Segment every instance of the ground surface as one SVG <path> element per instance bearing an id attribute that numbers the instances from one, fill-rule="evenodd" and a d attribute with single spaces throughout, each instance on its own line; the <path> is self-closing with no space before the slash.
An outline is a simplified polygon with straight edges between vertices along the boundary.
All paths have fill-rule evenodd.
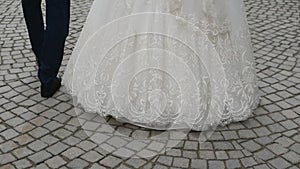
<path id="1" fill-rule="evenodd" d="M 117 137 L 109 137 L 100 145 L 96 144 L 89 139 L 78 122 L 70 97 L 62 92 L 57 93 L 53 99 L 45 100 L 39 96 L 39 85 L 36 75 L 36 67 L 33 54 L 30 49 L 30 45 L 21 10 L 20 1 L 10 0 L 0 0 L 0 130 L 0 168 L 26 168 L 35 167 L 43 169 L 48 168 L 84 168 L 89 167 L 100 168 L 109 167 L 132 168 L 157 168 L 161 169 L 169 167 L 178 168 L 241 168 L 300 168 L 300 55 L 300 17 L 300 0 L 246 0 L 249 23 L 251 30 L 257 65 L 257 70 L 260 81 L 260 87 L 263 94 L 261 106 L 256 110 L 253 117 L 243 123 L 235 123 L 217 130 L 208 142 L 200 146 L 197 141 L 196 133 L 189 133 L 178 146 L 160 155 L 146 159 L 120 158 L 117 154 L 127 154 L 134 156 L 143 149 L 145 154 L 158 151 L 162 148 L 160 144 L 155 142 L 151 143 L 128 144 L 128 140 Z M 67 42 L 65 65 L 78 37 L 90 7 L 92 0 L 72 0 L 72 21 L 70 35 Z M 142 129 L 133 126 L 121 124 L 111 120 L 111 124 L 121 133 L 139 137 L 146 137 L 156 132 Z M 174 134 L 172 139 L 177 138 Z"/>

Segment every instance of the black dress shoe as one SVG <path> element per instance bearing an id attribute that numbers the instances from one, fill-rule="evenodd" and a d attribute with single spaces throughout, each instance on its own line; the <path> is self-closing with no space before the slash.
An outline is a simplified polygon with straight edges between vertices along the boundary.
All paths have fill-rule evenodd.
<path id="1" fill-rule="evenodd" d="M 41 85 L 41 96 L 45 98 L 49 98 L 53 96 L 56 92 L 57 91 L 58 91 L 61 86 L 61 78 L 57 78 L 57 77 L 55 78 L 47 84 L 45 85 Z"/>

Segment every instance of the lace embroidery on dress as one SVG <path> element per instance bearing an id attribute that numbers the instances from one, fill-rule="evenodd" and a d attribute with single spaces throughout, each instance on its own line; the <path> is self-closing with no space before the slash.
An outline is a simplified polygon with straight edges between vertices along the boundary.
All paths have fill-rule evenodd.
<path id="1" fill-rule="evenodd" d="M 78 103 L 86 110 L 96 112 L 103 116 L 111 115 L 115 118 L 142 126 L 157 129 L 164 129 L 179 126 L 184 123 L 196 130 L 204 130 L 211 126 L 218 125 L 225 125 L 233 121 L 240 121 L 248 118 L 259 103 L 259 96 L 255 68 L 255 63 L 250 43 L 250 35 L 245 19 L 238 28 L 232 28 L 232 20 L 216 8 L 221 1 L 217 0 L 202 0 L 199 11 L 186 12 L 184 1 L 180 0 L 115 0 L 111 20 L 136 14 L 136 4 L 141 3 L 154 8 L 149 11 L 175 16 L 177 22 L 168 29 L 178 31 L 178 37 L 194 41 L 197 47 L 198 53 L 190 49 L 188 45 L 178 39 L 153 33 L 145 33 L 137 34 L 120 39 L 127 32 L 134 32 L 135 28 L 129 23 L 118 23 L 120 28 L 127 28 L 116 34 L 112 29 L 102 33 L 95 42 L 89 44 L 104 44 L 93 48 L 89 55 L 77 54 L 82 57 L 77 62 L 71 59 L 64 77 L 64 84 L 71 94 L 76 98 Z M 224 80 L 220 81 L 213 73 L 218 74 L 209 65 L 205 65 L 201 58 L 205 54 L 207 43 L 212 44 L 219 57 L 220 63 L 225 75 Z M 154 23 L 160 23 L 165 18 L 153 15 Z M 134 66 L 137 70 L 142 65 L 150 68 L 134 73 Z M 190 34 L 187 29 L 191 23 L 194 27 Z M 168 72 L 158 68 L 163 64 Z M 183 61 L 188 68 L 181 65 L 179 61 Z M 216 112 L 206 112 L 212 107 Z M 192 85 L 191 79 L 195 80 L 196 87 Z M 223 96 L 222 87 L 226 88 Z M 212 93 L 220 94 L 215 97 Z M 178 69 L 172 69 L 172 65 Z M 148 52 L 142 51 L 147 48 Z M 173 59 L 178 56 L 179 60 Z M 106 51 L 103 55 L 102 51 Z"/>

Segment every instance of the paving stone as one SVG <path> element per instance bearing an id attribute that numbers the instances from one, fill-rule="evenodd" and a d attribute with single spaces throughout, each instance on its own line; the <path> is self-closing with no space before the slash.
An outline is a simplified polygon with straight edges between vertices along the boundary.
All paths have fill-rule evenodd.
<path id="1" fill-rule="evenodd" d="M 2 143 L 0 146 L 1 151 L 4 153 L 10 152 L 12 150 L 18 147 L 18 146 L 15 142 L 11 141 L 7 141 L 7 142 Z"/>
<path id="2" fill-rule="evenodd" d="M 64 161 L 61 157 L 58 156 L 56 156 L 52 158 L 47 160 L 46 163 L 49 167 L 54 168 L 58 168 L 67 163 L 68 162 Z"/>
<path id="3" fill-rule="evenodd" d="M 191 151 L 183 150 L 182 153 L 182 157 L 190 159 L 194 159 L 198 158 L 198 156 L 197 151 Z"/>
<path id="4" fill-rule="evenodd" d="M 5 112 L 0 114 L 1 119 L 5 120 L 12 119 L 10 118 L 14 117 L 16 116 L 12 113 L 7 111 Z"/>
<path id="5" fill-rule="evenodd" d="M 44 106 L 40 104 L 37 104 L 33 106 L 28 109 L 34 113 L 39 114 L 45 111 L 46 109 L 47 111 L 47 107 Z"/>
<path id="6" fill-rule="evenodd" d="M 270 164 L 272 164 L 272 166 L 278 169 L 280 169 L 287 168 L 291 166 L 291 164 L 287 162 L 287 161 L 280 157 L 278 157 L 274 159 L 269 161 Z"/>
<path id="7" fill-rule="evenodd" d="M 215 149 L 218 150 L 230 150 L 234 149 L 233 145 L 229 142 L 214 142 L 213 144 Z"/>
<path id="8" fill-rule="evenodd" d="M 236 132 L 237 131 L 223 131 L 222 134 L 226 140 L 230 140 L 237 139 L 239 138 Z"/>
<path id="9" fill-rule="evenodd" d="M 52 155 L 44 150 L 41 151 L 36 153 L 30 156 L 29 157 L 30 160 L 37 164 L 46 160 L 50 158 L 51 156 Z"/>
<path id="10" fill-rule="evenodd" d="M 117 148 L 119 148 L 127 144 L 127 141 L 126 141 L 119 137 L 113 136 L 115 137 L 110 138 L 107 142 L 109 144 Z"/>
<path id="11" fill-rule="evenodd" d="M 228 156 L 226 152 L 224 151 L 217 151 L 215 152 L 217 159 L 224 160 L 224 159 L 228 159 Z"/>
<path id="12" fill-rule="evenodd" d="M 284 158 L 291 163 L 296 165 L 296 164 L 300 163 L 300 155 L 295 153 L 296 152 L 290 151 L 282 156 L 284 157 Z"/>
<path id="13" fill-rule="evenodd" d="M 67 167 L 72 168 L 81 169 L 85 168 L 90 164 L 85 161 L 81 159 L 75 159 L 73 160 L 69 163 L 68 162 Z"/>
<path id="14" fill-rule="evenodd" d="M 32 164 L 30 163 L 31 162 L 26 159 L 22 159 L 22 160 L 17 161 L 13 163 L 16 167 L 17 168 L 28 168 L 32 166 Z"/>
<path id="15" fill-rule="evenodd" d="M 103 156 L 95 151 L 90 151 L 85 154 L 80 157 L 87 161 L 95 163 L 93 162 L 95 162 L 103 158 L 105 156 Z"/>
<path id="16" fill-rule="evenodd" d="M 291 110 L 286 110 L 282 111 L 282 113 L 286 118 L 291 119 L 298 118 L 296 117 L 300 116 L 293 111 Z"/>
<path id="17" fill-rule="evenodd" d="M 197 150 L 198 148 L 198 144 L 200 143 L 191 141 L 185 141 L 184 145 L 184 149 L 189 150 Z"/>
<path id="18" fill-rule="evenodd" d="M 55 120 L 61 123 L 65 123 L 67 121 L 71 118 L 69 115 L 63 114 L 59 114 L 59 115 L 53 118 Z"/>
<path id="19" fill-rule="evenodd" d="M 274 153 L 278 155 L 280 155 L 285 153 L 289 150 L 287 149 L 282 146 L 278 144 L 272 144 L 270 145 L 269 145 L 266 147 Z"/>
<path id="20" fill-rule="evenodd" d="M 214 152 L 212 151 L 200 151 L 199 153 L 200 159 L 215 159 L 216 158 Z"/>
<path id="21" fill-rule="evenodd" d="M 0 133 L 1 137 L 2 136 L 7 140 L 9 140 L 19 135 L 20 134 L 13 129 L 8 129 Z"/>
<path id="22" fill-rule="evenodd" d="M 207 168 L 207 161 L 206 160 L 196 159 L 192 159 L 191 162 L 191 168 L 198 168 L 196 169 L 201 168 Z"/>
<path id="23" fill-rule="evenodd" d="M 64 102 L 61 103 L 54 107 L 57 111 L 62 112 L 64 112 L 71 108 L 71 105 L 66 103 L 62 103 Z"/>
<path id="24" fill-rule="evenodd" d="M 42 141 L 48 144 L 49 145 L 51 145 L 59 141 L 59 139 L 50 135 L 47 135 L 43 137 L 42 136 L 41 141 Z"/>
<path id="25" fill-rule="evenodd" d="M 287 120 L 287 121 L 280 122 L 280 124 L 284 127 L 289 130 L 294 129 L 300 127 L 298 125 L 291 120 Z"/>
<path id="26" fill-rule="evenodd" d="M 73 159 L 79 156 L 84 153 L 84 151 L 76 147 L 72 147 L 66 150 L 66 151 L 62 153 L 62 155 L 70 159 Z"/>
<path id="27" fill-rule="evenodd" d="M 102 143 L 99 147 L 95 148 L 96 151 L 101 153 L 105 155 L 109 154 L 117 149 L 105 143 L 103 145 Z"/>
<path id="28" fill-rule="evenodd" d="M 244 157 L 243 153 L 240 151 L 235 150 L 233 151 L 228 151 L 228 154 L 231 159 L 238 159 Z"/>
<path id="29" fill-rule="evenodd" d="M 83 141 L 77 145 L 78 147 L 86 151 L 88 151 L 96 147 L 97 145 L 90 141 L 85 141 L 87 140 Z"/>
<path id="30" fill-rule="evenodd" d="M 241 159 L 241 161 L 244 167 L 245 166 L 247 168 L 251 167 L 252 166 L 257 165 L 257 163 L 252 157 L 249 157 Z"/>
<path id="31" fill-rule="evenodd" d="M 118 163 L 113 167 L 122 168 L 169 168 L 173 169 L 181 167 L 172 166 L 175 158 L 186 159 L 190 162 L 188 167 L 205 168 L 215 165 L 220 167 L 235 168 L 286 168 L 293 169 L 299 167 L 300 137 L 299 139 L 300 111 L 299 101 L 300 88 L 299 43 L 300 39 L 299 34 L 299 2 L 295 0 L 274 1 L 244 0 L 247 13 L 256 64 L 256 69 L 259 81 L 260 92 L 262 96 L 259 108 L 254 111 L 254 116 L 245 121 L 231 124 L 217 129 L 207 143 L 198 144 L 199 132 L 192 132 L 187 135 L 180 131 L 170 132 L 159 137 L 167 142 L 167 147 L 173 149 L 150 160 L 142 159 L 110 159 L 105 163 Z M 37 77 L 37 68 L 25 25 L 20 1 L 7 0 L 0 3 L 0 40 L 0 106 L 0 162 L 4 159 L 9 160 L 7 164 L 0 164 L 1 168 L 33 168 L 37 164 L 36 168 L 46 169 L 50 168 L 105 168 L 110 166 L 100 163 L 94 165 L 92 161 L 102 161 L 113 153 L 123 156 L 127 153 L 133 157 L 135 152 L 140 156 L 156 156 L 157 152 L 164 149 L 163 145 L 157 142 L 147 142 L 129 141 L 121 136 L 133 137 L 142 139 L 157 135 L 159 131 L 144 130 L 136 126 L 121 123 L 110 117 L 110 124 L 117 126 L 102 125 L 96 130 L 100 132 L 92 136 L 90 132 L 85 132 L 79 122 L 70 96 L 60 90 L 53 98 L 47 99 L 42 98 L 39 93 L 40 84 Z M 84 24 L 93 0 L 74 0 L 71 5 L 72 9 L 70 35 L 67 39 L 65 55 L 60 74 L 64 71 Z M 102 118 L 94 118 L 95 114 L 91 116 L 83 128 L 95 129 L 106 121 Z M 63 145 L 63 152 L 54 148 Z M 65 155 L 52 157 L 52 153 Z M 61 161 L 62 165 L 52 161 Z M 23 152 L 16 155 L 17 150 Z M 74 153 L 67 154 L 68 150 Z M 108 132 L 112 135 L 104 135 Z M 116 128 L 118 134 L 114 133 Z"/>
<path id="32" fill-rule="evenodd" d="M 0 157 L 0 165 L 3 165 L 11 162 L 16 160 L 16 159 L 12 154 L 8 153 L 6 154 L 1 154 Z"/>
<path id="33" fill-rule="evenodd" d="M 255 138 L 256 137 L 255 133 L 251 130 L 239 130 L 238 135 L 239 133 L 240 138 L 248 139 Z"/>
<path id="34" fill-rule="evenodd" d="M 46 129 L 41 127 L 38 127 L 29 132 L 30 135 L 35 138 L 39 138 L 49 133 L 50 132 Z"/>
<path id="35" fill-rule="evenodd" d="M 167 155 L 176 157 L 177 156 L 182 156 L 182 154 L 181 150 L 177 149 L 171 149 L 166 152 L 167 154 Z"/>
<path id="36" fill-rule="evenodd" d="M 55 144 L 46 149 L 47 151 L 54 155 L 57 155 L 66 150 L 69 146 L 63 143 L 59 142 Z"/>
<path id="37" fill-rule="evenodd" d="M 126 163 L 127 164 L 130 166 L 134 167 L 135 168 L 141 168 L 145 163 L 146 165 L 147 161 L 142 159 L 135 158 L 131 158 L 127 160 Z"/>
<path id="38" fill-rule="evenodd" d="M 62 141 L 65 143 L 71 146 L 73 146 L 79 143 L 80 141 L 81 140 L 75 137 L 71 136 Z"/>
<path id="39" fill-rule="evenodd" d="M 5 165 L 4 165 L 0 167 L 0 169 L 8 169 L 6 168 L 11 169 L 15 169 L 15 167 L 13 165 L 9 164 Z"/>
<path id="40" fill-rule="evenodd" d="M 170 166 L 172 165 L 173 159 L 172 157 L 164 156 L 160 156 L 157 161 L 158 162 L 165 165 Z"/>
<path id="41" fill-rule="evenodd" d="M 268 128 L 272 131 L 270 132 L 276 133 L 285 131 L 285 128 L 281 125 L 277 123 L 273 124 L 268 126 Z"/>
<path id="42" fill-rule="evenodd" d="M 45 106 L 52 107 L 59 103 L 59 101 L 53 98 L 49 98 L 49 99 L 42 101 L 41 103 L 45 105 Z"/>
<path id="43" fill-rule="evenodd" d="M 111 168 L 115 167 L 122 162 L 122 160 L 113 156 L 109 156 L 105 157 L 102 161 L 101 159 L 100 164 L 103 164 L 104 166 L 111 167 Z"/>
<path id="44" fill-rule="evenodd" d="M 51 131 L 53 131 L 63 126 L 63 125 L 55 121 L 52 121 L 44 125 L 45 128 Z"/>
<path id="45" fill-rule="evenodd" d="M 254 152 L 260 149 L 262 147 L 260 145 L 251 140 L 243 143 L 242 144 L 243 147 L 251 152 Z"/>
<path id="46" fill-rule="evenodd" d="M 59 129 L 54 132 L 53 131 L 53 135 L 59 137 L 57 138 L 63 139 L 71 135 L 72 133 L 69 131 L 65 129 L 61 128 L 62 129 Z"/>
<path id="47" fill-rule="evenodd" d="M 226 167 L 231 169 L 234 168 L 241 168 L 241 164 L 240 164 L 239 160 L 229 159 L 231 160 L 226 160 L 225 164 L 226 162 Z"/>
<path id="48" fill-rule="evenodd" d="M 59 114 L 59 112 L 53 109 L 48 109 L 50 110 L 47 110 L 40 115 L 43 116 L 49 119 L 51 119 Z"/>
<path id="49" fill-rule="evenodd" d="M 263 160 L 266 161 L 275 157 L 275 154 L 270 151 L 267 149 L 263 149 L 261 150 L 256 153 L 255 152 L 255 156 L 259 157 L 258 158 Z"/>
<path id="50" fill-rule="evenodd" d="M 299 133 L 295 130 L 289 130 L 291 131 L 287 131 L 282 134 L 286 136 L 288 137 L 291 137 L 297 133 Z"/>
<path id="51" fill-rule="evenodd" d="M 221 169 L 225 169 L 225 165 L 224 162 L 220 161 L 209 161 L 208 164 L 209 168 L 213 168 L 212 169 L 216 168 Z"/>
<path id="52" fill-rule="evenodd" d="M 157 153 L 146 149 L 144 149 L 140 151 L 137 153 L 137 156 L 144 158 L 153 157 L 157 155 Z"/>
<path id="53" fill-rule="evenodd" d="M 165 144 L 154 141 L 150 143 L 147 148 L 151 150 L 153 150 L 157 152 L 158 152 L 162 151 L 165 146 Z"/>
<path id="54" fill-rule="evenodd" d="M 10 111 L 17 115 L 21 115 L 29 111 L 24 107 L 19 106 L 19 107 L 16 108 Z"/>
<path id="55" fill-rule="evenodd" d="M 264 164 L 260 164 L 262 165 L 254 166 L 254 169 L 271 169 L 271 168 L 267 166 L 269 165 Z"/>
<path id="56" fill-rule="evenodd" d="M 22 118 L 26 120 L 30 120 L 36 117 L 37 117 L 37 115 L 31 112 L 25 112 L 27 113 L 23 113 L 21 116 Z"/>
<path id="57" fill-rule="evenodd" d="M 188 168 L 189 166 L 189 162 L 190 160 L 185 158 L 181 158 L 175 157 L 173 160 L 173 166 L 181 168 Z"/>
<path id="58" fill-rule="evenodd" d="M 208 140 L 213 141 L 220 141 L 224 140 L 224 139 L 223 135 L 219 132 L 214 132 L 213 135 L 212 134 Z"/>
<path id="59" fill-rule="evenodd" d="M 284 136 L 285 137 L 281 137 L 275 140 L 276 143 L 278 143 L 284 147 L 286 147 L 286 148 L 290 146 L 294 143 L 296 142 L 294 141 L 293 140 L 289 138 Z"/>
<path id="60" fill-rule="evenodd" d="M 5 126 L 0 124 L 0 132 L 4 131 L 6 128 Z"/>
<path id="61" fill-rule="evenodd" d="M 271 132 L 265 127 L 262 127 L 254 129 L 254 131 L 256 134 L 257 135 L 260 137 L 265 136 L 267 136 L 271 134 Z"/>
<path id="62" fill-rule="evenodd" d="M 48 122 L 49 122 L 49 120 L 43 117 L 39 117 L 35 118 L 29 121 L 34 125 L 37 126 L 41 126 Z"/>
<path id="63" fill-rule="evenodd" d="M 33 153 L 32 151 L 25 147 L 23 147 L 21 148 L 15 149 L 13 152 L 14 155 L 19 159 L 24 158 L 22 157 L 26 157 Z"/>
<path id="64" fill-rule="evenodd" d="M 204 150 L 212 150 L 213 148 L 212 144 L 209 142 L 203 142 L 205 143 L 200 143 L 199 148 L 199 149 Z"/>
<path id="65" fill-rule="evenodd" d="M 127 158 L 132 156 L 136 153 L 126 148 L 122 148 L 124 147 L 117 149 L 114 153 L 113 151 L 113 155 L 124 158 Z"/>
<path id="66" fill-rule="evenodd" d="M 154 169 L 167 169 L 168 167 L 162 165 L 156 164 L 155 164 L 153 168 Z"/>
<path id="67" fill-rule="evenodd" d="M 43 149 L 48 146 L 47 144 L 39 140 L 37 140 L 33 142 L 28 145 L 29 148 L 35 151 L 39 151 Z"/>
<path id="68" fill-rule="evenodd" d="M 90 169 L 107 169 L 105 167 L 101 166 L 98 164 L 93 164 Z"/>
<path id="69" fill-rule="evenodd" d="M 264 125 L 273 124 L 274 122 L 271 118 L 265 115 L 261 116 L 255 117 L 260 123 Z"/>
<path id="70" fill-rule="evenodd" d="M 140 141 L 134 140 L 132 141 L 125 146 L 133 150 L 138 151 L 142 150 L 145 146 L 146 147 L 147 144 L 144 143 Z"/>

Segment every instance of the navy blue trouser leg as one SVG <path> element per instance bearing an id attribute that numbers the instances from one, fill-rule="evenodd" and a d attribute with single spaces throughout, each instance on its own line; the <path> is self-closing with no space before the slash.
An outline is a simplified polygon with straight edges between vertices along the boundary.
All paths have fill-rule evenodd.
<path id="1" fill-rule="evenodd" d="M 42 84 L 46 85 L 54 78 L 57 76 L 63 58 L 65 41 L 69 31 L 70 7 L 70 0 L 46 0 L 46 27 L 43 32 L 43 35 L 40 34 L 40 31 L 36 31 L 35 27 L 41 27 L 41 23 L 43 26 L 43 22 L 40 22 L 40 16 L 35 16 L 37 11 L 41 10 L 41 6 L 35 5 L 35 1 L 41 1 L 39 0 L 22 0 L 22 4 L 27 25 L 30 33 L 32 44 L 33 50 L 35 50 L 34 43 L 36 43 L 32 41 L 38 41 L 36 37 L 42 38 L 42 43 L 37 47 L 38 55 L 37 54 L 40 64 L 39 70 L 38 72 L 38 76 Z M 27 12 L 27 17 L 25 16 Z"/>
<path id="2" fill-rule="evenodd" d="M 41 7 L 41 0 L 22 0 L 22 3 L 23 11 L 26 23 L 28 30 L 29 35 L 31 44 L 32 45 L 32 49 L 37 59 L 39 65 L 39 60 L 41 53 L 44 35 L 44 25 Z"/>

